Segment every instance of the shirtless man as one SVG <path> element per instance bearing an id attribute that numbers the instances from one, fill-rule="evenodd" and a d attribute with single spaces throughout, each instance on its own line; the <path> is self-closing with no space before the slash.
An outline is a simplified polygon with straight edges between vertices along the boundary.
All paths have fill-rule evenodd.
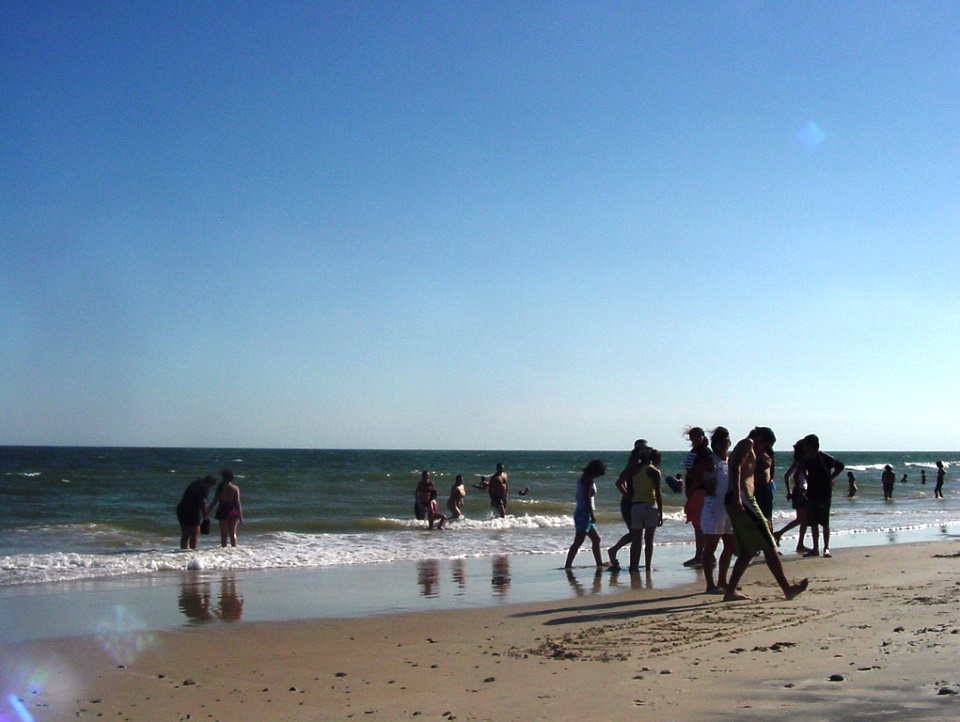
<path id="1" fill-rule="evenodd" d="M 772 450 L 757 452 L 757 460 L 754 472 L 754 496 L 762 513 L 768 524 L 772 528 L 774 496 L 774 484 L 775 462 Z"/>
<path id="2" fill-rule="evenodd" d="M 502 463 L 497 463 L 495 474 L 490 477 L 488 484 L 488 490 L 491 502 L 491 506 L 495 509 L 501 518 L 505 517 L 505 511 L 507 502 L 508 488 L 508 476 L 505 471 Z"/>
<path id="3" fill-rule="evenodd" d="M 725 498 L 725 504 L 734 532 L 737 558 L 731 573 L 724 601 L 750 599 L 737 591 L 739 582 L 756 553 L 762 552 L 767 565 L 788 600 L 794 598 L 807 589 L 809 579 L 804 579 L 797 583 L 791 583 L 785 575 L 771 530 L 757 504 L 753 493 L 758 456 L 769 455 L 776 440 L 773 431 L 766 427 L 755 427 L 747 437 L 738 442 L 730 457 L 728 467 L 729 474 L 728 491 Z"/>

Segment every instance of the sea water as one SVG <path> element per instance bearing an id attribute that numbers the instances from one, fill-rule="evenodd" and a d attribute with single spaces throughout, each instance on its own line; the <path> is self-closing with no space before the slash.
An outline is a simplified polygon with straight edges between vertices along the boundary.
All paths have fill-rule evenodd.
<path id="1" fill-rule="evenodd" d="M 609 462 L 608 476 L 598 480 L 597 519 L 606 546 L 624 532 L 613 482 L 627 458 L 627 451 L 467 451 L 0 447 L 0 586 L 184 573 L 191 570 L 317 569 L 335 566 L 530 556 L 543 557 L 545 566 L 558 567 L 572 539 L 575 486 L 583 465 L 596 456 Z M 831 547 L 840 549 L 858 533 L 937 528 L 960 522 L 960 452 L 852 452 L 828 450 L 855 473 L 859 494 L 848 499 L 846 473 L 837 478 L 831 521 Z M 230 467 L 241 490 L 244 513 L 239 548 L 220 548 L 216 523 L 197 551 L 180 551 L 175 508 L 186 486 L 196 478 Z M 440 494 L 441 511 L 456 474 L 464 474 L 467 488 L 465 519 L 448 523 L 446 530 L 430 532 L 413 514 L 414 489 L 422 469 L 430 470 Z M 656 544 L 688 550 L 693 534 L 682 513 L 683 495 L 664 489 L 664 526 L 657 531 Z M 508 514 L 503 520 L 492 513 L 487 493 L 472 486 L 494 472 L 497 463 L 504 463 L 510 479 Z M 774 525 L 780 527 L 793 517 L 781 479 L 790 454 L 780 452 Z M 898 478 L 892 502 L 884 501 L 879 478 L 885 464 L 891 464 Z M 681 471 L 686 451 L 664 452 L 664 475 Z M 937 460 L 948 468 L 943 500 L 934 498 Z M 927 484 L 921 485 L 921 471 L 926 471 Z"/>

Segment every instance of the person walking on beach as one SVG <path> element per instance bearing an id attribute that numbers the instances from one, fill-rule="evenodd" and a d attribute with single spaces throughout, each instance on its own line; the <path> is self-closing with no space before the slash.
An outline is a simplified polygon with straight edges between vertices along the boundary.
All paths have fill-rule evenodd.
<path id="1" fill-rule="evenodd" d="M 601 538 L 596 528 L 595 507 L 594 499 L 597 490 L 595 480 L 606 474 L 606 464 L 600 459 L 593 459 L 585 467 L 577 483 L 576 494 L 576 507 L 574 512 L 575 536 L 573 543 L 569 549 L 564 568 L 569 570 L 573 565 L 574 559 L 586 537 L 591 539 L 593 556 L 597 567 L 603 567 L 601 552 Z"/>
<path id="2" fill-rule="evenodd" d="M 661 473 L 658 467 L 662 462 L 661 452 L 652 448 L 648 453 L 648 461 L 633 478 L 632 491 L 631 524 L 630 572 L 638 572 L 641 550 L 644 551 L 646 569 L 649 574 L 652 570 L 652 563 L 654 536 L 657 528 L 663 524 L 663 504 L 661 488 Z"/>
<path id="3" fill-rule="evenodd" d="M 216 479 L 212 476 L 206 476 L 190 483 L 186 488 L 176 510 L 177 517 L 181 528 L 180 549 L 197 549 L 202 521 L 209 518 L 207 503 L 207 496 L 211 488 L 216 485 Z"/>
<path id="4" fill-rule="evenodd" d="M 505 517 L 505 512 L 507 504 L 508 492 L 508 484 L 509 480 L 502 463 L 497 463 L 495 474 L 491 476 L 488 482 L 488 492 L 490 497 L 491 505 L 501 518 Z"/>
<path id="5" fill-rule="evenodd" d="M 638 439 L 635 443 L 626 465 L 617 478 L 615 485 L 620 494 L 620 512 L 627 529 L 626 533 L 611 547 L 607 550 L 611 571 L 620 570 L 620 565 L 617 558 L 618 551 L 631 542 L 632 489 L 633 477 L 649 459 L 650 448 L 645 439 Z"/>
<path id="6" fill-rule="evenodd" d="M 685 462 L 685 488 L 686 502 L 683 508 L 687 522 L 693 526 L 695 535 L 695 552 L 693 557 L 682 564 L 687 567 L 699 566 L 702 560 L 703 542 L 703 535 L 701 524 L 703 506 L 706 493 L 703 478 L 704 465 L 712 453 L 705 433 L 701 427 L 690 427 L 686 434 L 691 445 L 691 449 Z"/>
<path id="7" fill-rule="evenodd" d="M 447 507 L 451 514 L 451 519 L 459 519 L 463 517 L 463 507 L 466 494 L 464 480 L 462 475 L 457 475 L 453 484 L 451 487 L 449 497 L 447 501 Z"/>
<path id="8" fill-rule="evenodd" d="M 771 449 L 758 455 L 754 476 L 754 495 L 761 510 L 772 530 L 775 484 L 774 480 L 775 466 L 775 455 Z"/>
<path id="9" fill-rule="evenodd" d="M 830 455 L 820 451 L 820 439 L 815 433 L 804 437 L 804 450 L 806 454 L 801 462 L 808 480 L 808 500 L 807 519 L 812 532 L 813 548 L 803 556 L 814 557 L 820 554 L 819 547 L 820 527 L 823 532 L 823 556 L 827 558 L 832 557 L 829 547 L 829 520 L 832 498 L 832 491 L 836 477 L 844 470 L 844 464 Z"/>
<path id="10" fill-rule="evenodd" d="M 234 482 L 234 476 L 232 471 L 224 468 L 221 472 L 221 482 L 217 487 L 211 507 L 211 511 L 215 508 L 214 518 L 218 519 L 220 530 L 221 546 L 225 547 L 229 544 L 233 547 L 237 547 L 237 525 L 243 521 L 239 489 Z"/>
<path id="11" fill-rule="evenodd" d="M 851 498 L 857 495 L 858 491 L 854 474 L 851 470 L 847 472 L 848 486 L 848 498 Z"/>
<path id="12" fill-rule="evenodd" d="M 807 528 L 807 483 L 805 473 L 799 463 L 805 455 L 803 441 L 799 440 L 793 446 L 794 460 L 784 477 L 787 498 L 795 512 L 795 518 L 778 531 L 774 532 L 774 537 L 778 547 L 784 534 L 798 525 L 800 529 L 796 553 L 804 553 L 810 550 L 804 545 Z"/>
<path id="13" fill-rule="evenodd" d="M 945 478 L 945 468 L 942 461 L 937 461 L 936 464 L 937 468 L 937 472 L 935 490 L 935 498 L 943 498 L 942 490 Z"/>
<path id="14" fill-rule="evenodd" d="M 881 476 L 882 487 L 885 501 L 893 499 L 893 491 L 896 481 L 896 477 L 891 465 L 889 464 L 885 466 Z"/>
<path id="15" fill-rule="evenodd" d="M 756 427 L 747 437 L 738 442 L 728 462 L 729 479 L 725 505 L 732 525 L 737 547 L 737 555 L 724 597 L 724 601 L 750 599 L 738 591 L 738 584 L 756 553 L 762 553 L 768 567 L 787 599 L 792 599 L 807 589 L 809 581 L 805 579 L 793 584 L 786 578 L 771 530 L 757 504 L 753 493 L 754 475 L 758 455 L 769 454 L 776 440 L 773 431 L 766 427 Z"/>
<path id="16" fill-rule="evenodd" d="M 731 444 L 729 433 L 725 427 L 719 426 L 711 434 L 711 448 L 713 452 L 704 475 L 706 491 L 701 524 L 704 536 L 704 544 L 702 562 L 707 594 L 721 594 L 727 589 L 727 574 L 735 549 L 735 539 L 730 521 L 724 505 L 724 498 L 728 489 L 728 454 Z M 715 551 L 722 540 L 723 546 L 718 565 Z M 714 572 L 715 568 L 717 572 L 715 581 Z"/>

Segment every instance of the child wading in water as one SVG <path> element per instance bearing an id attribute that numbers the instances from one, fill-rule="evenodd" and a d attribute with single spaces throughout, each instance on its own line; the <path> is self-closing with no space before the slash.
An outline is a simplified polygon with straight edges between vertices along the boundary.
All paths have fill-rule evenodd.
<path id="1" fill-rule="evenodd" d="M 587 536 L 591 538 L 593 555 L 597 567 L 602 567 L 603 563 L 601 555 L 601 538 L 595 526 L 594 499 L 596 492 L 595 480 L 606 473 L 606 463 L 599 459 L 590 460 L 577 484 L 574 518 L 576 532 L 574 541 L 569 550 L 564 568 L 568 569 L 572 567 L 573 561 L 582 544 Z"/>

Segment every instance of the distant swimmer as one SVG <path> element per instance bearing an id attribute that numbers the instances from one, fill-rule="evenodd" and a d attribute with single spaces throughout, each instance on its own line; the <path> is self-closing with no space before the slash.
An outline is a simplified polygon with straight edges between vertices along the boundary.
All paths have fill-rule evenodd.
<path id="1" fill-rule="evenodd" d="M 901 478 L 900 481 L 900 483 L 907 483 L 908 479 L 908 474 L 904 473 Z"/>
<path id="2" fill-rule="evenodd" d="M 481 480 L 479 484 L 473 484 L 474 488 L 484 490 L 488 488 L 489 484 L 486 476 L 481 476 L 480 478 Z"/>
<path id="3" fill-rule="evenodd" d="M 881 476 L 881 480 L 884 497 L 885 500 L 892 500 L 894 485 L 896 481 L 896 477 L 891 465 L 889 464 L 885 466 Z"/>
<path id="4" fill-rule="evenodd" d="M 529 492 L 529 487 L 525 487 L 517 493 L 520 496 L 526 496 Z"/>

